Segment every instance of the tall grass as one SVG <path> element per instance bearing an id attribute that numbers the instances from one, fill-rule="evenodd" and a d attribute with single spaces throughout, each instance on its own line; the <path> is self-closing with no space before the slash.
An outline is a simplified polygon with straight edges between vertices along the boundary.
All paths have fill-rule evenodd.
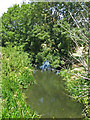
<path id="1" fill-rule="evenodd" d="M 78 70 L 74 71 L 69 69 L 64 70 L 66 69 L 62 69 L 60 72 L 60 76 L 64 77 L 63 78 L 64 81 L 65 79 L 65 84 L 67 92 L 69 92 L 69 97 L 71 97 L 77 101 L 81 103 L 83 103 L 84 107 L 83 112 L 82 110 L 82 114 L 85 118 L 85 120 L 88 120 L 88 116 L 90 115 L 90 111 L 89 100 L 89 89 L 88 82 L 90 81 L 85 81 L 87 80 L 80 78 L 82 77 L 76 76 L 74 75 L 78 75 L 76 74 L 82 72 L 84 75 L 85 73 L 84 69 L 83 71 L 76 71 Z"/>
<path id="2" fill-rule="evenodd" d="M 33 84 L 34 82 L 32 74 L 32 69 L 30 65 L 30 61 L 28 57 L 28 54 L 22 51 L 16 49 L 15 47 L 9 46 L 10 47 L 2 48 L 2 118 L 37 118 L 38 116 L 27 104 L 26 106 L 25 100 L 25 96 L 22 92 L 22 88 L 27 88 L 29 84 Z"/>

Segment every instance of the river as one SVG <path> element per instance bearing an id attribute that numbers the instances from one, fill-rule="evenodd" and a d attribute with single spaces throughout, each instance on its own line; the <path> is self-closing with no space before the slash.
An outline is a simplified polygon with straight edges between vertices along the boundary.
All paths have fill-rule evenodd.
<path id="1" fill-rule="evenodd" d="M 27 104 L 29 104 L 33 110 L 34 110 L 40 115 L 42 115 L 42 118 L 53 118 L 51 117 L 58 118 L 80 118 L 82 117 L 81 113 L 82 115 L 82 109 L 83 105 L 80 103 L 78 103 L 68 96 L 67 95 L 66 90 L 65 92 L 65 87 L 64 82 L 61 77 L 50 71 L 46 71 L 42 72 L 41 71 L 37 71 L 34 75 L 34 78 L 37 84 L 31 85 L 28 89 L 24 90 L 25 95 L 27 96 L 26 100 Z"/>

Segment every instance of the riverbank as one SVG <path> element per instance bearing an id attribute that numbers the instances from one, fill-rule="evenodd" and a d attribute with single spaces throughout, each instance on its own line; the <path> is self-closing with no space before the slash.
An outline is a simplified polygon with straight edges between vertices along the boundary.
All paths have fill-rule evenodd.
<path id="1" fill-rule="evenodd" d="M 15 47 L 12 47 L 10 46 L 6 48 L 2 48 L 2 58 L 1 56 L 2 62 L 2 118 L 38 118 L 39 116 L 26 104 L 25 100 L 25 96 L 22 92 L 22 88 L 27 88 L 29 84 L 33 84 L 34 82 L 32 74 L 32 68 L 30 64 L 29 57 L 28 59 L 28 54 L 22 51 L 17 50 Z"/>
<path id="2" fill-rule="evenodd" d="M 37 118 L 39 117 L 25 101 L 25 96 L 22 92 L 22 88 L 28 88 L 28 86 L 35 83 L 34 79 L 33 78 L 32 72 L 33 70 L 31 66 L 30 61 L 28 57 L 28 54 L 24 52 L 19 50 L 14 47 L 8 46 L 10 47 L 4 48 L 2 48 L 2 57 L 1 55 L 2 63 L 2 118 Z M 87 113 L 89 113 L 88 100 L 88 86 L 86 81 L 78 76 L 78 77 L 74 75 L 77 75 L 77 73 L 80 73 L 80 69 L 81 69 L 82 73 L 85 74 L 85 70 L 80 68 L 78 69 L 74 69 L 74 68 L 72 69 L 61 69 L 60 73 L 59 74 L 63 79 L 65 82 L 65 84 L 67 92 L 69 92 L 69 97 L 71 97 L 75 99 L 75 100 L 83 103 L 85 107 L 83 110 L 83 114 L 87 119 Z"/>
<path id="3" fill-rule="evenodd" d="M 82 115 L 86 118 L 84 119 L 88 120 L 88 116 L 90 116 L 90 112 L 89 99 L 89 94 L 88 96 L 89 92 L 89 89 L 88 82 L 86 82 L 86 80 L 80 76 L 79 76 L 80 74 L 78 73 L 82 72 L 84 74 L 86 73 L 82 67 L 82 70 L 79 66 L 79 68 L 74 68 L 76 69 L 72 68 L 74 69 L 62 69 L 59 74 L 61 77 L 62 75 L 62 77 L 65 82 L 66 89 L 69 94 L 68 96 L 72 98 L 81 103 L 83 103 L 84 107 L 82 113 Z"/>

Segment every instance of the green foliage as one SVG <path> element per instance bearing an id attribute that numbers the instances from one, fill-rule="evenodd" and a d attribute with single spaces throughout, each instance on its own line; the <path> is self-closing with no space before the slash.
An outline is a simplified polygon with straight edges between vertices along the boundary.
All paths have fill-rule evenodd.
<path id="1" fill-rule="evenodd" d="M 2 118 L 34 118 L 38 117 L 34 111 L 27 105 L 26 106 L 25 100 L 25 96 L 22 92 L 23 87 L 24 88 L 27 88 L 29 84 L 33 84 L 34 82 L 32 74 L 32 69 L 30 63 L 30 61 L 28 57 L 28 54 L 22 51 L 17 50 L 15 47 L 9 46 L 6 48 L 2 48 Z"/>
<path id="2" fill-rule="evenodd" d="M 18 96 L 18 100 L 15 96 L 15 98 L 11 100 L 11 96 L 14 97 L 14 93 L 16 95 L 13 91 L 17 90 L 16 91 L 17 95 L 20 90 L 20 88 L 22 84 L 24 88 L 27 88 L 27 84 L 31 84 L 34 82 L 32 76 L 32 69 L 30 65 L 31 64 L 36 64 L 40 66 L 44 60 L 49 60 L 51 67 L 57 68 L 65 66 L 66 69 L 67 65 L 72 64 L 72 59 L 69 54 L 71 51 L 71 53 L 76 52 L 74 48 L 78 45 L 79 46 L 86 46 L 89 37 L 88 18 L 89 18 L 87 9 L 89 8 L 89 4 L 86 2 L 87 3 L 79 2 L 45 2 L 46 3 L 40 2 L 32 2 L 29 4 L 22 4 L 21 7 L 19 5 L 15 5 L 9 8 L 8 9 L 7 13 L 4 13 L 1 18 L 2 22 L 2 30 L 0 30 L 2 34 L 2 46 L 7 47 L 10 43 L 14 47 L 3 48 L 3 56 L 2 60 L 3 64 L 3 86 L 2 84 L 3 90 L 3 96 L 4 98 L 3 103 L 5 103 L 3 110 L 3 116 L 5 117 L 9 116 L 10 117 L 21 116 L 25 115 L 28 117 L 29 114 L 23 111 L 25 107 L 25 111 L 26 109 L 25 105 L 23 101 L 22 92 Z M 67 88 L 70 92 L 70 93 L 75 99 L 79 99 L 76 97 L 81 95 L 85 92 L 87 92 L 87 87 L 85 87 L 86 91 L 80 89 L 76 90 L 76 86 L 84 85 L 88 86 L 86 82 L 80 78 L 73 77 L 75 78 L 71 79 L 72 75 L 71 76 L 71 71 L 67 70 L 63 70 L 59 73 L 67 80 L 66 84 Z M 83 97 L 82 100 L 86 105 L 87 107 L 87 97 Z M 12 104 L 16 105 L 15 110 L 17 110 L 20 112 L 15 112 L 14 109 L 13 107 L 8 107 Z M 75 21 L 79 24 L 80 28 L 79 30 L 75 22 Z M 20 106 L 16 103 L 16 99 L 20 102 Z M 69 12 L 71 12 L 73 17 L 76 19 L 74 21 Z M 85 54 L 85 61 L 87 58 L 87 54 Z M 28 52 L 26 53 L 22 52 L 22 50 Z M 85 36 L 84 36 L 80 33 L 84 33 Z M 75 59 L 79 60 L 79 57 Z M 79 100 L 80 102 L 81 100 L 81 96 Z M 22 107 L 22 110 L 18 108 Z M 28 59 L 28 55 L 29 57 L 31 59 Z M 63 19 L 60 17 L 63 16 Z M 11 112 L 12 109 L 14 112 Z M 78 71 L 76 71 L 77 75 Z M 10 93 L 10 98 L 9 96 Z"/>
<path id="3" fill-rule="evenodd" d="M 6 14 L 5 12 L 2 17 L 2 44 L 3 46 L 7 46 L 7 44 L 12 43 L 14 47 L 16 45 L 28 52 L 31 59 L 30 61 L 35 64 L 36 64 L 40 65 L 45 59 L 49 59 L 52 65 L 55 65 L 52 67 L 58 67 L 60 63 L 60 62 L 58 61 L 63 59 L 59 57 L 63 55 L 69 56 L 68 55 L 68 53 L 70 49 L 71 49 L 73 45 L 70 44 L 71 42 L 70 38 L 68 36 L 68 32 L 65 32 L 57 23 L 60 19 L 58 15 L 57 15 L 59 8 L 63 3 L 49 3 L 45 2 L 47 3 L 36 3 L 26 4 L 22 4 L 21 7 L 18 5 L 14 5 L 14 6 L 9 8 Z M 46 45 L 46 47 L 42 47 L 42 43 Z M 65 21 L 64 21 L 68 26 L 69 27 L 71 26 Z M 58 11 L 55 7 L 56 5 L 56 8 L 59 4 Z M 53 14 L 53 9 L 55 9 L 55 11 Z"/>
<path id="4" fill-rule="evenodd" d="M 83 103 L 86 111 L 85 112 L 84 110 L 82 114 L 87 117 L 86 114 L 89 114 L 90 107 L 88 106 L 89 102 L 89 96 L 88 93 L 89 95 L 88 91 L 89 93 L 88 88 L 89 90 L 88 86 L 88 82 L 85 81 L 87 80 L 80 78 L 82 77 L 76 76 L 75 77 L 75 73 L 81 73 L 77 71 L 73 71 L 69 69 L 64 70 L 66 69 L 62 69 L 60 72 L 60 76 L 62 76 L 65 81 L 66 90 L 70 92 L 69 93 L 73 98 L 81 103 Z"/>

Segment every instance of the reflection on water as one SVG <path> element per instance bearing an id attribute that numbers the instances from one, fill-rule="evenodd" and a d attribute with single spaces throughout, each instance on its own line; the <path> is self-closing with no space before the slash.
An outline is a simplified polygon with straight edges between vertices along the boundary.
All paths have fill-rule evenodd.
<path id="1" fill-rule="evenodd" d="M 51 117 L 60 118 L 81 118 L 82 106 L 81 104 L 76 102 L 70 98 L 65 94 L 65 87 L 63 83 L 63 80 L 58 76 L 54 73 L 49 71 L 45 71 L 43 72 L 37 71 L 34 75 L 35 81 L 36 79 L 37 84 L 30 86 L 29 89 L 28 89 L 24 91 L 27 97 L 26 102 L 27 100 L 27 102 L 33 109 L 34 110 L 39 114 L 42 115 L 43 118 L 53 118 Z"/>

